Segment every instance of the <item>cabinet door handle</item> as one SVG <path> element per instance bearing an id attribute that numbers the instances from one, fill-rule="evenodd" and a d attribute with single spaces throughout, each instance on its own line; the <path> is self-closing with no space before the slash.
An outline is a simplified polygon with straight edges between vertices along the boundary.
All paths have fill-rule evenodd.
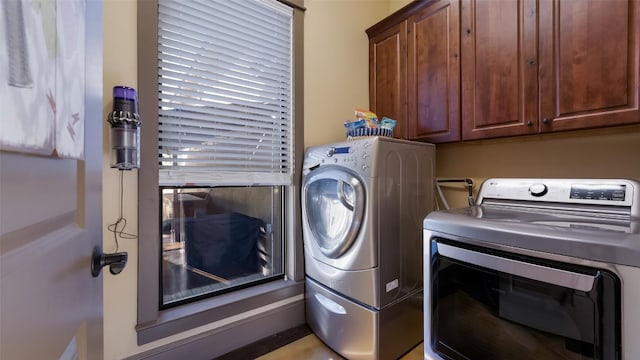
<path id="1" fill-rule="evenodd" d="M 467 28 L 466 31 L 467 34 L 471 34 L 471 29 L 469 28 Z"/>
<path id="2" fill-rule="evenodd" d="M 527 121 L 526 125 L 528 126 L 532 126 L 533 124 L 533 122 L 529 120 L 530 121 Z"/>
<path id="3" fill-rule="evenodd" d="M 542 124 L 548 124 L 549 123 L 549 119 L 547 118 L 543 118 L 542 122 L 544 123 Z"/>

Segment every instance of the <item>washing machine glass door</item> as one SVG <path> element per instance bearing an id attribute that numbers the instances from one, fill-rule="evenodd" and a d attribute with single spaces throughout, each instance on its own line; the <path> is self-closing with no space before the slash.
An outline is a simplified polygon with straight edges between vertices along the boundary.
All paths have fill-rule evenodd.
<path id="1" fill-rule="evenodd" d="M 338 258 L 348 250 L 356 238 L 361 225 L 365 208 L 365 193 L 363 184 L 355 175 L 346 169 L 336 168 L 326 169 L 318 169 L 315 174 L 308 177 L 303 186 L 304 213 L 307 224 L 312 233 L 313 237 L 323 254 L 330 258 Z"/>

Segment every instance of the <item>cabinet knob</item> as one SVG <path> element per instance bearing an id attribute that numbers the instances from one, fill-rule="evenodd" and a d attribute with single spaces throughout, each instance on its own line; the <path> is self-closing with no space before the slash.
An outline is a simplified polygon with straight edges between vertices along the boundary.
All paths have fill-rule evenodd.
<path id="1" fill-rule="evenodd" d="M 549 119 L 547 118 L 543 118 L 542 122 L 544 123 L 542 124 L 548 124 L 549 123 Z"/>
<path id="2" fill-rule="evenodd" d="M 466 31 L 467 34 L 471 34 L 471 29 L 469 28 L 467 28 Z"/>
<path id="3" fill-rule="evenodd" d="M 533 124 L 533 122 L 529 120 L 530 121 L 527 121 L 526 125 L 528 126 L 532 126 Z"/>

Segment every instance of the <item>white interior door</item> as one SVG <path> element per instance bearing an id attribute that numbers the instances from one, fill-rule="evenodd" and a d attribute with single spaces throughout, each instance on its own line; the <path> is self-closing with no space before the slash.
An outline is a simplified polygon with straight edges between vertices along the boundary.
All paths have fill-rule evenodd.
<path id="1" fill-rule="evenodd" d="M 102 277 L 92 278 L 90 266 L 93 246 L 101 244 L 102 210 L 102 62 L 102 4 L 97 1 L 78 2 L 86 9 L 86 80 L 84 102 L 84 123 L 85 137 L 84 160 L 73 160 L 0 151 L 0 359 L 101 359 L 103 355 L 102 306 Z M 0 117 L 1 122 L 22 120 Z"/>

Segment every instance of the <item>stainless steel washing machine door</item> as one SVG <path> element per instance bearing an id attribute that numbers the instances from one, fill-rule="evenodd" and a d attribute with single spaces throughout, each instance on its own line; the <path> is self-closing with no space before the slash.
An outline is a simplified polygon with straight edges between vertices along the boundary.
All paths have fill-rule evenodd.
<path id="1" fill-rule="evenodd" d="M 336 166 L 325 166 L 314 170 L 304 178 L 302 193 L 303 217 L 313 235 L 312 241 L 315 241 L 323 255 L 332 259 L 337 259 L 349 250 L 357 236 L 361 226 L 365 210 L 365 189 L 362 182 L 355 173 L 347 168 Z"/>

